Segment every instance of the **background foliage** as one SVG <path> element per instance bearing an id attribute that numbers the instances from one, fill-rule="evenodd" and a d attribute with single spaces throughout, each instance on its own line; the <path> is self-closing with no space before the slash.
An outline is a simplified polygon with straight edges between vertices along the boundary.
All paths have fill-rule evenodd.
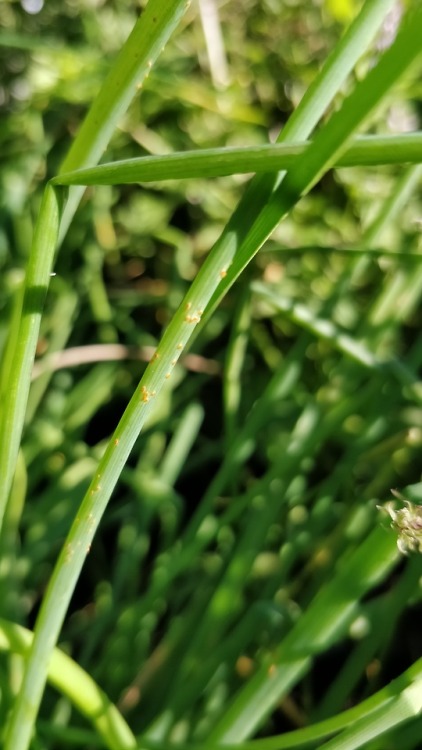
<path id="1" fill-rule="evenodd" d="M 264 665 L 270 670 L 280 643 L 302 621 L 319 591 L 328 591 L 338 569 L 360 571 L 371 558 L 364 541 L 383 521 L 375 505 L 389 498 L 391 488 L 419 482 L 422 435 L 421 389 L 417 374 L 421 361 L 420 171 L 385 167 L 333 171 L 287 216 L 205 326 L 180 365 L 132 454 L 89 554 L 71 604 L 60 644 L 101 686 L 126 717 L 134 732 L 155 740 L 204 740 L 218 723 L 233 696 Z M 58 553 L 102 453 L 163 331 L 236 205 L 248 177 L 89 188 L 59 252 L 45 310 L 15 492 L 20 534 L 3 541 L 0 588 L 1 615 L 32 628 Z M 189 10 L 113 137 L 103 160 L 203 147 L 266 143 L 286 122 L 360 3 L 247 1 L 219 3 L 226 58 L 210 62 L 197 7 Z M 28 1 L 0 6 L 0 108 L 0 293 L 2 346 L 13 314 L 13 294 L 22 278 L 44 183 L 55 175 L 95 93 L 136 20 L 141 4 L 95 0 L 50 1 L 40 8 Z M 356 600 L 347 620 L 315 640 L 315 656 L 283 700 L 259 727 L 262 735 L 278 734 L 328 717 L 363 700 L 411 666 L 420 653 L 420 560 L 411 556 L 394 567 L 388 534 L 381 529 L 377 542 L 392 558 L 391 571 L 361 604 Z M 47 689 L 33 748 L 94 747 L 97 741 L 67 698 Z M 409 75 L 396 88 L 386 108 L 371 120 L 369 131 L 382 134 L 420 128 L 420 80 Z M 0 726 L 5 723 L 22 670 L 20 658 L 0 655 Z M 375 64 L 398 22 L 397 10 L 357 67 L 332 109 Z M 420 719 L 393 734 L 382 747 L 417 747 Z M 352 602 L 354 581 L 340 577 Z"/>

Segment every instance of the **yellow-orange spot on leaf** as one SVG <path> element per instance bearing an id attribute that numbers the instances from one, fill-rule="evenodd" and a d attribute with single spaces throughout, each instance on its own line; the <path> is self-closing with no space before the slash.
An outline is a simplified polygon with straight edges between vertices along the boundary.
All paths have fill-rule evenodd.
<path id="1" fill-rule="evenodd" d="M 167 373 L 165 376 L 166 379 L 169 379 L 171 375 L 171 373 Z"/>
<path id="2" fill-rule="evenodd" d="M 152 356 L 150 362 L 151 360 L 151 364 L 152 363 L 158 359 L 159 359 L 160 356 L 158 352 L 156 350 Z"/>
<path id="3" fill-rule="evenodd" d="M 119 440 L 117 437 L 114 441 L 114 446 L 118 446 L 119 442 Z"/>
<path id="4" fill-rule="evenodd" d="M 179 343 L 176 348 L 179 350 L 182 350 L 183 348 L 183 344 L 181 343 Z"/>
<path id="5" fill-rule="evenodd" d="M 148 389 L 144 386 L 142 386 L 141 389 L 141 398 L 142 402 L 147 403 L 150 399 L 153 394 L 152 392 L 148 391 Z"/>
<path id="6" fill-rule="evenodd" d="M 185 318 L 185 322 L 190 323 L 196 323 L 200 322 L 201 317 L 203 313 L 203 310 L 197 310 L 195 314 L 191 315 L 186 315 Z"/>
<path id="7" fill-rule="evenodd" d="M 185 304 L 185 310 L 188 311 L 191 309 L 192 305 L 190 302 L 189 302 Z"/>
<path id="8" fill-rule="evenodd" d="M 227 271 L 223 269 L 220 271 L 220 275 L 221 279 L 224 279 L 227 275 Z"/>

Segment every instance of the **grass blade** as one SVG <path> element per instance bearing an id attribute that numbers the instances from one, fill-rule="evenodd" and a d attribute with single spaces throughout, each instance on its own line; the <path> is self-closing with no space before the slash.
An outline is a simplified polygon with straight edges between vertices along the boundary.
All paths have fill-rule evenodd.
<path id="1" fill-rule="evenodd" d="M 229 246 L 220 253 L 214 253 L 198 276 L 182 306 L 176 314 L 161 343 L 156 357 L 148 368 L 105 453 L 73 525 L 54 572 L 38 618 L 35 637 L 24 682 L 6 743 L 6 750 L 24 750 L 27 746 L 44 684 L 50 654 L 56 642 L 67 607 L 91 541 L 121 471 L 140 431 L 153 406 L 155 396 L 171 376 L 172 369 L 200 320 L 203 311 L 217 288 L 226 277 L 228 265 L 233 258 L 232 229 L 230 225 L 228 234 Z M 389 2 L 366 2 L 363 13 L 367 21 L 360 36 L 356 33 L 345 37 L 340 46 L 336 61 L 342 58 L 342 76 L 338 71 L 334 81 L 327 75 L 320 77 L 330 94 L 324 99 L 315 95 L 315 90 L 321 92 L 322 87 L 313 89 L 314 98 L 307 100 L 310 110 L 303 106 L 287 133 L 298 138 L 306 137 L 353 63 L 362 51 L 362 39 L 369 39 L 388 8 Z M 273 221 L 278 221 L 285 208 L 298 198 L 301 191 L 331 163 L 333 154 L 325 150 L 319 160 L 311 160 L 309 169 L 302 160 L 289 184 L 294 193 L 294 200 L 289 192 L 284 191 L 285 204 L 279 205 L 278 198 L 270 204 L 270 211 L 262 226 L 254 224 L 242 259 L 246 262 L 260 246 L 260 237 L 267 232 Z M 347 130 L 335 131 L 338 149 L 370 109 L 370 103 L 365 101 L 353 123 L 349 122 Z M 264 194 L 267 198 L 277 182 L 276 178 L 266 182 L 270 190 Z M 251 192 L 240 215 L 245 219 L 245 206 L 251 207 Z M 250 222 L 246 220 L 246 231 L 252 225 L 256 214 L 255 205 Z M 369 10 L 373 13 L 369 24 Z M 350 51 L 353 46 L 355 58 Z M 414 44 L 409 46 L 414 53 Z M 391 84 L 392 76 L 385 88 Z"/>
<path id="2" fill-rule="evenodd" d="M 59 226 L 62 236 L 74 213 L 82 193 L 77 187 L 70 195 L 62 222 L 60 200 L 61 190 L 47 186 L 35 232 L 27 273 L 21 322 L 14 351 L 14 364 L 5 390 L 0 438 L 0 474 L 2 478 L 0 494 L 0 522 L 4 514 L 14 474 L 22 431 L 41 316 L 54 256 L 59 238 Z M 185 0 L 150 0 L 93 105 L 64 165 L 65 170 L 94 163 L 103 151 L 122 113 L 137 90 L 136 84 L 149 73 L 153 63 L 187 7 Z M 5 747 L 22 750 L 28 747 L 46 678 L 50 653 L 57 637 L 57 631 L 49 638 L 41 639 L 41 649 L 30 657 L 22 688 L 9 726 Z M 69 592 L 74 586 L 66 586 Z"/>
<path id="3" fill-rule="evenodd" d="M 204 149 L 200 151 L 191 151 L 160 156 L 146 156 L 135 159 L 115 162 L 92 168 L 78 170 L 62 174 L 52 179 L 52 185 L 110 185 L 153 182 L 174 179 L 211 178 L 251 172 L 258 173 L 273 172 L 275 168 L 282 170 L 290 170 L 296 165 L 298 157 L 302 157 L 311 142 L 306 141 L 301 143 L 264 145 L 257 147 L 218 149 Z M 376 166 L 392 164 L 421 163 L 422 159 L 422 133 L 417 132 L 393 136 L 369 136 L 357 138 L 351 142 L 345 153 L 335 162 L 334 167 Z"/>
<path id="4" fill-rule="evenodd" d="M 345 629 L 352 618 L 357 604 L 366 591 L 385 575 L 395 562 L 398 556 L 395 540 L 392 535 L 387 535 L 383 529 L 377 528 L 352 556 L 348 556 L 331 582 L 324 587 L 280 646 L 280 652 L 273 661 L 262 666 L 235 699 L 211 734 L 211 739 L 226 742 L 238 742 L 249 737 L 275 705 L 308 669 L 312 657 L 327 646 L 337 634 Z"/>
<path id="5" fill-rule="evenodd" d="M 78 134 L 61 166 L 61 173 L 95 164 L 101 157 L 120 119 L 148 76 L 154 63 L 188 7 L 191 0 L 149 0 L 103 84 L 84 121 Z M 83 190 L 77 189 L 70 192 L 60 229 L 61 239 L 65 233 L 79 203 Z"/>
<path id="6" fill-rule="evenodd" d="M 14 352 L 14 365 L 9 374 L 9 381 L 3 384 L 2 418 L 0 436 L 0 526 L 9 494 L 23 427 L 31 374 L 43 305 L 49 284 L 54 255 L 59 239 L 59 235 L 63 236 L 79 202 L 83 189 L 76 188 L 70 192 L 62 216 L 59 204 L 60 191 L 55 191 L 50 186 L 46 189 L 34 235 L 25 285 L 25 295 L 20 325 L 14 333 L 17 344 L 11 347 Z M 100 158 L 121 116 L 137 91 L 137 86 L 149 73 L 153 63 L 177 24 L 186 7 L 186 0 L 150 0 L 92 106 L 62 166 L 64 170 L 74 169 L 94 163 Z"/>
<path id="7" fill-rule="evenodd" d="M 24 421 L 32 368 L 43 306 L 49 284 L 54 254 L 57 244 L 61 211 L 59 195 L 60 191 L 48 185 L 45 191 L 33 240 L 33 246 L 27 270 L 22 306 L 20 325 L 15 327 L 14 332 L 16 339 L 13 349 L 13 365 L 8 374 L 8 382 L 4 385 L 0 440 L 0 528 L 3 519 L 15 470 Z"/>
<path id="8" fill-rule="evenodd" d="M 184 744 L 178 743 L 179 750 L 224 750 L 275 750 L 287 750 L 308 745 L 324 739 L 350 726 L 352 733 L 355 726 L 359 725 L 362 717 L 366 717 L 369 725 L 371 718 L 377 721 L 379 716 L 388 711 L 388 707 L 396 705 L 402 695 L 413 697 L 419 688 L 422 672 L 422 660 L 419 660 L 395 680 L 362 703 L 335 716 L 315 724 L 279 735 L 251 740 L 235 744 L 221 744 L 217 742 L 207 740 L 199 745 L 195 743 Z M 151 750 L 165 750 L 170 746 L 166 743 L 152 741 L 146 738 L 142 738 L 142 746 Z M 336 738 L 333 742 L 332 750 L 337 750 Z M 408 716 L 413 716 L 411 708 Z M 318 746 L 326 748 L 326 744 Z"/>
<path id="9" fill-rule="evenodd" d="M 134 750 L 137 746 L 136 740 L 129 727 L 117 709 L 87 673 L 62 651 L 54 649 L 49 667 L 48 676 L 49 681 L 53 685 L 75 705 L 81 714 L 85 716 L 93 725 L 109 750 Z M 0 650 L 4 650 L 19 654 L 26 658 L 29 653 L 34 634 L 24 628 L 0 618 Z"/>
<path id="10" fill-rule="evenodd" d="M 321 746 L 321 750 L 355 750 L 366 745 L 372 739 L 379 738 L 387 732 L 405 722 L 419 715 L 422 709 L 422 680 L 420 679 L 407 687 L 398 695 L 393 698 L 378 710 L 364 717 L 341 735 L 329 741 Z"/>
<path id="11" fill-rule="evenodd" d="M 343 103 L 341 107 L 320 131 L 292 170 L 288 172 L 284 180 L 273 192 L 264 210 L 251 227 L 241 246 L 225 254 L 226 263 L 231 263 L 231 267 L 219 288 L 210 302 L 209 310 L 213 309 L 217 303 L 272 232 L 282 218 L 302 195 L 309 191 L 322 175 L 343 154 L 352 135 L 362 125 L 381 102 L 391 88 L 410 67 L 416 63 L 422 52 L 419 30 L 422 23 L 422 8 L 413 8 L 407 15 L 392 46 L 386 51 L 378 63 L 356 87 Z"/>

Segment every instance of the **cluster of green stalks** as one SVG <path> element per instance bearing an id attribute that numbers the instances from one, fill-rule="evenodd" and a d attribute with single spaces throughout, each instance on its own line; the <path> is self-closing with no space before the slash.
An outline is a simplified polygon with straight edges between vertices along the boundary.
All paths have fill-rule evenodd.
<path id="1" fill-rule="evenodd" d="M 24 287 L 16 302 L 1 372 L 0 511 L 3 550 L 19 515 L 14 509 L 23 429 L 42 314 L 58 248 L 71 223 L 86 185 L 113 185 L 172 179 L 205 178 L 249 172 L 256 174 L 169 323 L 99 461 L 86 492 L 77 509 L 44 594 L 33 633 L 10 621 L 0 620 L 0 649 L 24 656 L 24 670 L 4 732 L 4 750 L 28 750 L 47 680 L 66 696 L 91 723 L 105 746 L 115 750 L 170 746 L 172 730 L 238 644 L 247 644 L 271 613 L 252 609 L 239 623 L 236 619 L 242 608 L 242 586 L 263 547 L 268 530 L 275 524 L 281 503 L 306 456 L 316 454 L 322 439 L 335 433 L 349 413 L 346 398 L 325 411 L 308 402 L 282 454 L 283 473 L 276 459 L 263 479 L 218 523 L 213 515 L 215 499 L 227 492 L 232 478 L 254 449 L 255 439 L 276 406 L 297 386 L 309 335 L 329 342 L 359 373 L 361 407 L 368 408 L 382 378 L 414 405 L 422 402 L 415 361 L 404 364 L 383 356 L 383 342 L 368 324 L 357 340 L 336 328 L 329 315 L 312 315 L 306 306 L 292 303 L 274 284 L 244 281 L 247 293 L 238 314 L 227 359 L 226 404 L 235 404 L 244 330 L 248 327 L 249 294 L 306 331 L 288 358 L 284 359 L 241 426 L 232 426 L 231 442 L 221 465 L 171 555 L 171 565 L 153 579 L 143 610 L 161 596 L 187 567 L 187 561 L 213 543 L 222 527 L 245 513 L 242 531 L 233 547 L 232 556 L 200 606 L 204 614 L 194 627 L 188 652 L 178 675 L 178 685 L 171 682 L 143 737 L 137 739 L 124 718 L 87 673 L 56 647 L 69 604 L 97 529 L 142 428 L 161 403 L 176 374 L 178 362 L 212 316 L 222 298 L 237 280 L 242 285 L 247 267 L 280 222 L 330 169 L 397 164 L 408 165 L 397 187 L 367 231 L 362 244 L 367 252 L 350 261 L 344 283 L 363 275 L 368 255 L 418 182 L 422 157 L 422 133 L 358 137 L 404 75 L 413 75 L 422 55 L 422 7 L 411 2 L 392 45 L 315 131 L 393 5 L 392 0 L 367 0 L 325 63 L 274 145 L 241 149 L 211 150 L 129 160 L 96 166 L 119 121 L 190 3 L 183 0 L 150 0 L 109 73 L 57 175 L 45 187 L 27 268 Z M 362 611 L 360 602 L 398 563 L 397 539 L 378 524 L 372 508 L 365 511 L 365 536 L 343 556 L 340 549 L 333 573 L 276 645 L 265 653 L 244 685 L 238 685 L 214 717 L 198 720 L 189 747 L 215 748 L 231 745 L 272 750 L 307 745 L 348 750 L 361 747 L 415 718 L 422 705 L 422 665 L 420 660 L 387 687 L 353 708 L 288 734 L 250 741 L 274 709 L 310 670 L 314 659 L 343 637 Z M 417 265 L 394 293 L 406 295 L 410 308 L 421 287 L 421 271 Z M 397 597 L 411 593 L 419 574 L 417 564 L 410 564 Z M 175 447 L 162 472 L 173 485 L 180 467 Z M 197 429 L 195 410 L 186 416 L 187 432 Z M 375 616 L 369 650 L 375 647 L 377 627 Z M 384 607 L 394 622 L 394 601 Z M 294 563 L 286 546 L 285 569 Z M 344 682 L 353 670 L 351 663 L 345 667 Z M 352 520 L 344 538 L 352 539 Z"/>

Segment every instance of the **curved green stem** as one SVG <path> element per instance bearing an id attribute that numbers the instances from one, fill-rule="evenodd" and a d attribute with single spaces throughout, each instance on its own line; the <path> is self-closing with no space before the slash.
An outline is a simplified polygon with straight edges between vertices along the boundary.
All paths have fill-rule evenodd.
<path id="1" fill-rule="evenodd" d="M 78 711 L 88 719 L 94 726 L 109 750 L 134 750 L 137 746 L 136 740 L 129 727 L 116 707 L 88 674 L 68 656 L 56 647 L 53 651 L 48 669 L 48 680 L 53 685 L 74 704 Z M 27 659 L 33 640 L 33 634 L 28 630 L 14 623 L 0 619 L 0 650 L 16 653 Z"/>

